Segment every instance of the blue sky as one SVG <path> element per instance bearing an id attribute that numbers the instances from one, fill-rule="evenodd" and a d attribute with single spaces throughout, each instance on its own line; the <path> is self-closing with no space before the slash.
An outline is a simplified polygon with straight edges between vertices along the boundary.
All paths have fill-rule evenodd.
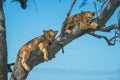
<path id="1" fill-rule="evenodd" d="M 108 46 L 106 42 L 102 39 L 98 39 L 93 37 L 89 35 L 85 35 L 79 38 L 78 38 L 63 48 L 65 49 L 65 54 L 63 54 L 60 50 L 59 53 L 55 56 L 57 57 L 48 62 L 43 63 L 37 66 L 32 70 L 28 76 L 27 80 L 37 80 L 41 79 L 46 80 L 67 80 L 65 79 L 72 80 L 81 80 L 79 79 L 86 80 L 105 80 L 109 79 L 110 80 L 111 78 L 111 74 L 114 70 L 115 72 L 120 69 L 120 54 L 118 51 L 120 50 L 120 46 L 118 43 L 114 46 Z M 15 61 L 16 57 L 18 51 L 21 47 L 23 45 L 30 40 L 38 36 L 43 34 L 43 30 L 53 29 L 54 30 L 58 30 L 59 32 L 60 34 L 61 26 L 65 18 L 71 4 L 73 0 L 62 0 L 60 3 L 59 0 L 36 0 L 37 10 L 35 9 L 35 5 L 33 4 L 33 0 L 28 0 L 28 7 L 24 10 L 20 8 L 19 3 L 15 2 L 16 3 L 10 3 L 11 0 L 7 0 L 4 6 L 4 9 L 6 21 L 7 40 L 8 52 L 8 62 L 10 63 Z M 91 0 L 88 0 L 88 1 L 87 5 L 81 8 L 79 8 L 79 4 L 80 5 L 82 0 L 78 0 L 71 14 L 75 14 L 80 12 L 81 11 L 95 11 L 93 3 Z M 106 25 L 111 25 L 109 24 L 117 23 L 117 15 L 119 8 L 107 23 Z M 107 74 L 108 75 L 99 75 L 101 76 L 95 75 L 96 76 L 90 75 L 90 74 L 95 73 L 93 74 L 100 73 L 101 71 Z M 109 37 L 113 35 L 113 31 L 111 34 L 105 33 L 103 33 L 109 36 Z M 114 78 L 118 77 L 118 75 L 116 74 L 112 74 L 115 76 L 112 76 Z M 98 5 L 97 8 L 100 4 L 96 4 Z M 89 75 L 85 75 L 85 74 L 89 74 Z"/>

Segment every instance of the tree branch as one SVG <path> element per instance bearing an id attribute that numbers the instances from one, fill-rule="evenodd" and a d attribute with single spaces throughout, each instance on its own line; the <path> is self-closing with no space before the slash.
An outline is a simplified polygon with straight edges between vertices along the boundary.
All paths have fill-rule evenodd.
<path id="1" fill-rule="evenodd" d="M 11 66 L 12 66 L 16 63 L 9 63 L 11 64 L 7 64 L 7 66 L 8 72 L 12 72 Z"/>
<path id="2" fill-rule="evenodd" d="M 116 42 L 116 38 L 120 38 L 120 35 L 116 36 L 118 35 L 116 35 L 109 39 L 105 36 L 96 34 L 93 32 L 91 32 L 87 33 L 97 38 L 101 39 L 101 38 L 105 39 L 109 46 L 111 46 L 115 45 Z M 114 41 L 112 44 L 113 39 Z"/>
<path id="3" fill-rule="evenodd" d="M 95 0 L 93 3 L 95 8 L 96 15 L 98 16 L 98 13 L 97 8 Z"/>
<path id="4" fill-rule="evenodd" d="M 108 1 L 109 0 L 104 0 L 102 3 L 102 4 L 99 9 L 98 12 L 100 12 L 104 9 L 103 8 Z"/>
<path id="5" fill-rule="evenodd" d="M 120 29 L 120 26 L 116 25 L 118 24 L 115 24 L 111 25 L 107 27 L 101 27 L 98 29 L 97 30 L 97 31 L 108 32 L 109 32 L 114 29 Z"/>
<path id="6" fill-rule="evenodd" d="M 118 8 L 120 4 L 120 0 L 110 0 L 107 5 L 101 13 L 100 16 L 98 16 L 95 20 L 96 24 L 97 22 L 99 26 L 104 26 L 106 22 L 110 19 L 111 15 L 113 15 L 113 14 L 117 8 Z"/>

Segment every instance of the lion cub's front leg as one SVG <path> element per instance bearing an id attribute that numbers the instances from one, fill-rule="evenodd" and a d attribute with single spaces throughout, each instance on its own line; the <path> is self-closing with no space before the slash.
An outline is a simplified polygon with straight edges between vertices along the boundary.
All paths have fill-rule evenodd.
<path id="1" fill-rule="evenodd" d="M 46 48 L 46 45 L 44 43 L 40 43 L 39 45 L 39 49 L 43 52 L 44 56 L 44 60 L 47 61 L 48 61 L 48 52 Z"/>
<path id="2" fill-rule="evenodd" d="M 24 54 L 20 57 L 22 58 L 21 60 L 22 66 L 26 69 L 24 70 L 30 71 L 30 68 L 26 63 L 30 56 L 30 52 L 25 51 L 21 54 Z"/>
<path id="3" fill-rule="evenodd" d="M 91 24 L 81 23 L 80 24 L 80 29 L 83 30 L 91 29 L 95 30 L 97 28 L 98 24 L 93 22 Z"/>
<path id="4" fill-rule="evenodd" d="M 80 29 L 83 30 L 89 29 L 88 28 L 89 24 L 88 26 L 87 24 L 83 22 L 79 22 L 81 23 L 78 25 L 80 25 Z"/>

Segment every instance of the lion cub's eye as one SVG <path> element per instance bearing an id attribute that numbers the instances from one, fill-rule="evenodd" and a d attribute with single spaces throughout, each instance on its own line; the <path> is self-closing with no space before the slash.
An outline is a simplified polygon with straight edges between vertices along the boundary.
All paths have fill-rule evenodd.
<path id="1" fill-rule="evenodd" d="M 49 38 L 50 37 L 53 35 L 49 34 Z"/>
<path id="2" fill-rule="evenodd" d="M 86 15 L 85 18 L 87 18 Z"/>
<path id="3" fill-rule="evenodd" d="M 93 17 L 86 17 L 90 19 Z"/>

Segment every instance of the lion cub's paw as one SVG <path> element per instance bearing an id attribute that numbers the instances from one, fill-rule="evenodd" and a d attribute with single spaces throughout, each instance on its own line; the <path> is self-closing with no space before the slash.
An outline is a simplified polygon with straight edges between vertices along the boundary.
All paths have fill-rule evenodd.
<path id="1" fill-rule="evenodd" d="M 44 56 L 44 60 L 47 62 L 48 61 L 48 57 Z"/>
<path id="2" fill-rule="evenodd" d="M 67 30 L 64 32 L 70 34 L 72 32 L 69 30 Z"/>
<path id="3" fill-rule="evenodd" d="M 26 67 L 28 66 L 24 67 L 26 71 L 30 71 L 30 67 Z"/>
<path id="4" fill-rule="evenodd" d="M 98 25 L 99 24 L 93 22 L 92 21 L 91 26 L 92 29 L 96 29 Z"/>

